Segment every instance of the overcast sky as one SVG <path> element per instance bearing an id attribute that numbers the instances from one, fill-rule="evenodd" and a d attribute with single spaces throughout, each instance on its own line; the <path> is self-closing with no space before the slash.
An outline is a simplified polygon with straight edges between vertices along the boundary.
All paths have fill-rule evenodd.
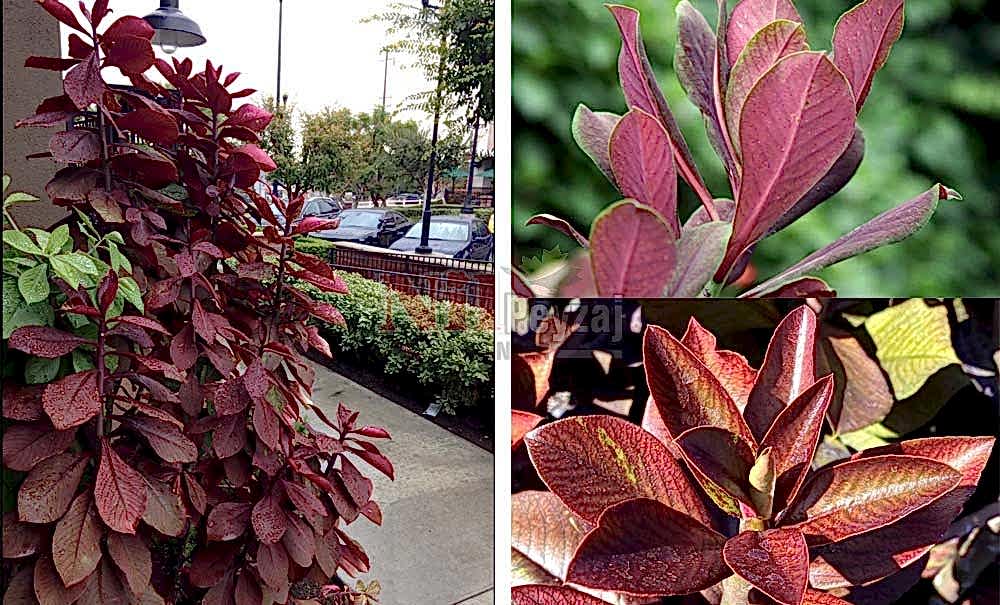
<path id="1" fill-rule="evenodd" d="M 395 0 L 285 0 L 282 59 L 282 92 L 303 111 L 314 112 L 326 106 L 349 108 L 353 111 L 370 111 L 382 101 L 384 55 L 380 51 L 387 40 L 384 24 L 360 22 L 367 16 L 384 12 Z M 260 95 L 274 95 L 276 85 L 278 0 L 181 0 L 180 9 L 198 23 L 208 42 L 200 47 L 177 49 L 174 57 L 191 57 L 196 70 L 203 68 L 206 57 L 224 66 L 226 72 L 239 71 L 242 75 L 236 84 L 257 89 Z M 420 69 L 410 67 L 410 57 L 395 56 L 389 62 L 387 107 L 391 110 L 404 102 L 408 95 L 433 88 Z M 124 14 L 144 16 L 159 6 L 158 0 L 113 0 L 110 5 L 115 12 L 106 23 Z M 415 118 L 425 127 L 430 126 L 430 117 L 420 112 L 405 112 L 402 117 Z M 420 0 L 401 0 L 416 7 Z M 63 26 L 64 46 L 69 31 Z M 167 57 L 157 46 L 157 56 Z M 76 10 L 76 2 L 65 2 Z"/>

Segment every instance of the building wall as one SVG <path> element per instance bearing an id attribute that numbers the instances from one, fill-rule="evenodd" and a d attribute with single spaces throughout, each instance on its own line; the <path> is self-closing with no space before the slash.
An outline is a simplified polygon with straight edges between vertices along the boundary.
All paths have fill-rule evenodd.
<path id="1" fill-rule="evenodd" d="M 50 159 L 27 160 L 26 155 L 46 150 L 52 129 L 32 128 L 14 129 L 15 121 L 31 115 L 42 99 L 62 94 L 61 75 L 57 72 L 24 68 L 25 59 L 31 55 L 60 56 L 59 23 L 39 7 L 35 0 L 3 0 L 3 103 L 2 110 L 3 132 L 3 171 L 12 177 L 11 189 L 28 192 L 40 197 L 42 201 L 15 207 L 13 213 L 20 226 L 47 227 L 66 215 L 65 209 L 54 206 L 44 195 L 44 186 L 59 167 Z"/>

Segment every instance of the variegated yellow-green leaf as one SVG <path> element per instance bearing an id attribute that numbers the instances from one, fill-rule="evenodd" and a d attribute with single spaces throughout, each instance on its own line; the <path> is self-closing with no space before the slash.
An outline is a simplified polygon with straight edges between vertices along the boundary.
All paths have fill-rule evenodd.
<path id="1" fill-rule="evenodd" d="M 897 399 L 904 399 L 916 393 L 929 377 L 944 367 L 960 362 L 952 345 L 946 306 L 938 304 L 932 305 L 921 299 L 912 299 L 884 310 L 869 317 L 865 325 L 876 346 L 876 355 L 888 375 Z"/>

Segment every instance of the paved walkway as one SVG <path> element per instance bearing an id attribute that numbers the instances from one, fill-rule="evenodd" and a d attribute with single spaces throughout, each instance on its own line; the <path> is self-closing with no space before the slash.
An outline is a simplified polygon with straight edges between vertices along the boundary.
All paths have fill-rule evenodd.
<path id="1" fill-rule="evenodd" d="M 383 509 L 383 527 L 377 527 L 362 516 L 348 527 L 348 533 L 365 547 L 372 561 L 372 571 L 365 580 L 378 579 L 383 588 L 380 603 L 387 605 L 493 605 L 494 469 L 493 455 L 340 375 L 316 365 L 314 400 L 332 414 L 338 402 L 360 411 L 360 423 L 383 426 L 391 433 L 393 440 L 379 445 L 395 466 L 395 483 L 373 470 L 369 475 L 374 481 L 374 498 Z"/>

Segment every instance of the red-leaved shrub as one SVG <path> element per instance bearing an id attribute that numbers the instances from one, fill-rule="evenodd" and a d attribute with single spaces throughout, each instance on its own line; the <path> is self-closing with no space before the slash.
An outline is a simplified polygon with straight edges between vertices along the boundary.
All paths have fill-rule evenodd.
<path id="1" fill-rule="evenodd" d="M 799 307 L 779 324 L 759 369 L 752 368 L 740 354 L 717 349 L 715 337 L 692 319 L 682 340 L 653 325 L 644 333 L 644 366 L 651 397 L 640 426 L 615 417 L 599 415 L 571 417 L 542 426 L 524 435 L 532 463 L 549 490 L 516 493 L 513 500 L 514 548 L 566 587 L 528 586 L 514 589 L 514 604 L 581 605 L 601 603 L 573 586 L 608 597 L 610 602 L 644 603 L 653 598 L 702 592 L 712 603 L 737 604 L 831 605 L 847 603 L 829 593 L 890 579 L 919 560 L 939 541 L 974 490 L 994 444 L 992 437 L 948 437 L 916 439 L 868 450 L 814 470 L 812 463 L 834 389 L 833 375 L 815 376 L 816 315 L 807 307 Z"/>
<path id="2" fill-rule="evenodd" d="M 329 354 L 329 347 L 307 320 L 344 321 L 333 305 L 317 302 L 289 283 L 290 276 L 332 293 L 346 290 L 325 261 L 294 250 L 295 236 L 328 227 L 323 221 L 297 221 L 304 199 L 267 199 L 253 191 L 262 171 L 274 170 L 274 163 L 256 144 L 272 116 L 254 104 L 236 104 L 255 91 L 233 89 L 238 76 L 210 63 L 196 73 L 190 60 L 167 62 L 154 58 L 151 27 L 142 19 L 126 15 L 105 27 L 109 1 L 95 0 L 82 22 L 58 0 L 39 0 L 40 7 L 71 29 L 68 58 L 30 57 L 26 66 L 65 72 L 64 94 L 46 100 L 18 126 L 60 126 L 76 118 L 76 127 L 52 135 L 48 155 L 65 165 L 45 187 L 50 199 L 81 213 L 72 234 L 79 243 L 89 235 L 80 227 L 92 224 L 99 234 L 123 233 L 114 266 L 91 290 L 55 278 L 56 327 L 24 326 L 12 333 L 6 346 L 43 359 L 74 355 L 56 379 L 44 385 L 4 384 L 4 470 L 26 472 L 17 496 L 17 511 L 3 515 L 3 555 L 8 587 L 5 603 L 284 603 L 349 594 L 332 581 L 340 572 L 351 575 L 369 570 L 369 558 L 345 527 L 362 515 L 380 524 L 382 512 L 372 497 L 372 483 L 355 464 L 360 461 L 393 478 L 393 466 L 372 441 L 390 437 L 383 428 L 360 425 L 357 413 L 342 406 L 328 415 L 310 399 L 314 372 L 302 355 L 310 347 Z M 126 264 L 141 292 L 141 304 L 125 311 L 112 308 Z M 103 71 L 115 67 L 134 84 L 129 88 L 106 84 Z M 168 84 L 158 84 L 145 75 L 153 66 Z M 79 357 L 91 368 L 75 371 Z"/>

